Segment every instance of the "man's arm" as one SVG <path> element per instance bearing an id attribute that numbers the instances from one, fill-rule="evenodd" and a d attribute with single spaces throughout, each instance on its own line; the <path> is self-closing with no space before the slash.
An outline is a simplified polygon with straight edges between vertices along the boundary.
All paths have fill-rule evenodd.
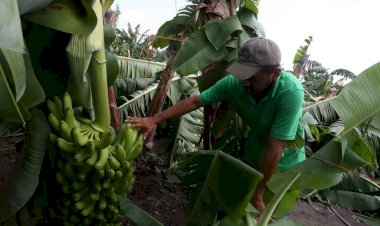
<path id="1" fill-rule="evenodd" d="M 151 133 L 156 125 L 160 122 L 169 119 L 177 117 L 197 109 L 203 106 L 203 105 L 198 96 L 192 96 L 178 103 L 170 108 L 151 117 L 142 118 L 132 117 L 128 117 L 128 122 L 130 122 L 132 128 L 141 128 L 144 135 L 144 139 Z"/>
<path id="2" fill-rule="evenodd" d="M 265 150 L 263 158 L 260 164 L 260 170 L 262 174 L 263 172 L 264 178 L 259 183 L 253 196 L 251 202 L 255 208 L 256 208 L 261 212 L 263 212 L 265 208 L 265 205 L 263 201 L 263 197 L 266 187 L 266 183 L 276 171 L 278 164 L 283 148 L 287 145 L 286 141 L 277 139 L 270 136 L 268 143 L 266 150 Z"/>

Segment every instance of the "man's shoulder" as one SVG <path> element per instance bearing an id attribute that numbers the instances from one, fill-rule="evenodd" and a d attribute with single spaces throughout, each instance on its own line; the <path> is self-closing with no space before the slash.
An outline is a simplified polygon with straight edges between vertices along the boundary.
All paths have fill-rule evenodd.
<path id="1" fill-rule="evenodd" d="M 233 75 L 232 74 L 228 74 L 230 75 L 227 75 L 223 78 L 220 80 L 219 81 L 220 84 L 223 85 L 227 86 L 229 88 L 236 88 L 242 85 L 240 80 Z"/>
<path id="2" fill-rule="evenodd" d="M 282 70 L 280 78 L 282 84 L 282 88 L 286 89 L 295 90 L 300 89 L 298 90 L 303 90 L 303 88 L 302 84 L 298 78 L 293 74 L 291 72 L 283 71 Z"/>

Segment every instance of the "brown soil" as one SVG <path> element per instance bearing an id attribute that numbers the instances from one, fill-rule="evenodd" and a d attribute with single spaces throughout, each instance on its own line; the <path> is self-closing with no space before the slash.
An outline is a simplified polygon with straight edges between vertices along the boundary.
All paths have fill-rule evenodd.
<path id="1" fill-rule="evenodd" d="M 186 224 L 186 218 L 188 211 L 188 200 L 191 189 L 177 184 L 169 183 L 166 179 L 163 172 L 167 169 L 167 165 L 170 155 L 167 150 L 170 140 L 167 138 L 158 138 L 152 152 L 146 152 L 139 157 L 136 161 L 136 181 L 132 193 L 128 196 L 132 202 L 144 210 L 166 226 L 182 226 Z M 327 206 L 319 202 L 312 202 L 317 208 L 312 207 L 309 203 L 303 200 L 299 200 L 290 213 L 289 218 L 308 226 L 319 225 L 325 225 L 340 226 L 351 225 L 364 226 L 365 224 L 361 223 L 354 219 L 350 211 L 344 208 Z M 22 136 L 12 136 L 10 137 L 0 137 L 0 189 L 7 179 L 17 157 L 17 153 L 14 144 L 22 140 Z"/>

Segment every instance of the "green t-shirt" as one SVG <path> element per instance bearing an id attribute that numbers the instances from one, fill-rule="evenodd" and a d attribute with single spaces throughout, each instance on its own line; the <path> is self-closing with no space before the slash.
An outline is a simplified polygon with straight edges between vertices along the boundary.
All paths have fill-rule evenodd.
<path id="1" fill-rule="evenodd" d="M 252 95 L 245 91 L 242 81 L 231 75 L 226 76 L 211 87 L 200 94 L 200 99 L 203 104 L 211 104 L 223 101 L 227 101 L 249 127 L 250 131 L 245 143 L 243 160 L 253 167 L 259 170 L 259 163 L 263 157 L 263 153 L 267 145 L 269 136 L 282 140 L 294 140 L 297 133 L 303 137 L 304 135 L 303 131 L 299 126 L 299 121 L 302 115 L 302 106 L 304 94 L 302 85 L 298 79 L 290 73 L 282 71 L 280 75 L 275 81 L 268 95 L 256 103 Z M 297 151 L 289 148 L 284 148 L 278 167 L 279 171 L 287 170 L 305 159 L 305 153 L 303 148 Z"/>

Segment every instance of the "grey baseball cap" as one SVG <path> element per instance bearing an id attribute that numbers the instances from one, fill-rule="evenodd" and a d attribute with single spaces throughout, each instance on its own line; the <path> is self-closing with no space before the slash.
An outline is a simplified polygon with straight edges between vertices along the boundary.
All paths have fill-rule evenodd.
<path id="1" fill-rule="evenodd" d="M 264 66 L 279 66 L 281 63 L 281 53 L 279 48 L 276 43 L 269 39 L 259 37 L 255 37 L 246 42 L 243 46 L 239 51 L 239 55 L 237 60 L 233 64 L 228 67 L 226 71 L 232 74 L 241 80 L 245 80 L 251 77 L 255 74 Z"/>

